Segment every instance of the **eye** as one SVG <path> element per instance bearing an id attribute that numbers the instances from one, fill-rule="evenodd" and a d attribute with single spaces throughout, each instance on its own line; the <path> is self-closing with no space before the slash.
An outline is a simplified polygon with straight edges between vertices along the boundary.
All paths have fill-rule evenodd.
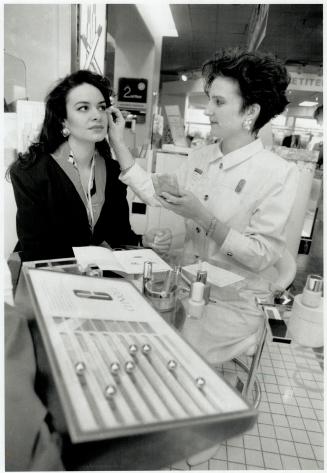
<path id="1" fill-rule="evenodd" d="M 99 108 L 99 110 L 104 111 L 106 110 L 106 105 L 100 105 Z"/>
<path id="2" fill-rule="evenodd" d="M 88 106 L 87 105 L 83 105 L 77 108 L 79 109 L 76 110 L 80 111 L 84 111 L 88 110 Z"/>

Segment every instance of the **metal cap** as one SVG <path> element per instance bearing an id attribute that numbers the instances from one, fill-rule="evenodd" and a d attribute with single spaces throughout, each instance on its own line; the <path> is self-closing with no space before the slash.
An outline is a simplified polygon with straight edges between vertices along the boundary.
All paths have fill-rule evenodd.
<path id="1" fill-rule="evenodd" d="M 313 292 L 322 292 L 323 286 L 323 280 L 322 276 L 314 274 L 309 274 L 307 278 L 306 285 L 306 289 Z"/>
<path id="2" fill-rule="evenodd" d="M 198 282 L 203 282 L 201 283 L 206 284 L 207 280 L 207 271 L 203 270 L 199 270 L 197 271 L 196 280 Z"/>
<path id="3" fill-rule="evenodd" d="M 146 279 L 151 279 L 152 277 L 152 262 L 148 261 L 146 261 L 145 263 L 144 261 L 143 274 L 143 278 Z"/>

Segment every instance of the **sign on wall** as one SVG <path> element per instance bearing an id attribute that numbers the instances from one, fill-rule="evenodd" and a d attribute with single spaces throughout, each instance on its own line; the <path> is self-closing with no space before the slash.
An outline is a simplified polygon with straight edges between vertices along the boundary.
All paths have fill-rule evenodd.
<path id="1" fill-rule="evenodd" d="M 165 110 L 170 130 L 173 141 L 175 145 L 180 146 L 187 147 L 187 143 L 185 135 L 184 126 L 183 120 L 180 113 L 179 106 L 173 105 L 165 105 Z"/>
<path id="2" fill-rule="evenodd" d="M 293 90 L 312 91 L 319 92 L 317 91 L 323 92 L 323 77 L 316 74 L 300 73 L 289 71 L 289 74 L 291 78 L 290 84 L 289 84 L 288 88 Z"/>
<path id="3" fill-rule="evenodd" d="M 118 82 L 118 106 L 125 106 L 130 109 L 141 110 L 145 110 L 146 108 L 147 97 L 148 81 L 147 79 L 131 78 L 120 78 Z"/>
<path id="4" fill-rule="evenodd" d="M 88 69 L 93 71 L 102 75 L 104 74 L 104 66 L 106 39 L 106 4 L 82 4 L 79 5 L 79 58 L 79 65 L 81 69 Z"/>
<path id="5" fill-rule="evenodd" d="M 45 114 L 45 103 L 36 101 L 24 100 L 18 100 L 16 105 L 17 121 L 17 150 L 20 154 L 26 152 L 28 148 L 39 136 L 42 126 Z"/>

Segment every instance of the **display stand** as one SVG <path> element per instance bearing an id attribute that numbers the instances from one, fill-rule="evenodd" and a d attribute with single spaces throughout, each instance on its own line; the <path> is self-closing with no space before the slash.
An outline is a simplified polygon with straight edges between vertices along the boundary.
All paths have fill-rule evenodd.
<path id="1" fill-rule="evenodd" d="M 253 421 L 255 413 L 247 404 L 179 335 L 171 326 L 166 323 L 131 283 L 121 279 L 96 278 L 45 269 L 36 269 L 24 267 L 29 292 L 61 402 L 71 439 L 75 443 L 138 434 L 207 423 L 217 423 L 228 420 L 237 424 L 241 418 Z"/>

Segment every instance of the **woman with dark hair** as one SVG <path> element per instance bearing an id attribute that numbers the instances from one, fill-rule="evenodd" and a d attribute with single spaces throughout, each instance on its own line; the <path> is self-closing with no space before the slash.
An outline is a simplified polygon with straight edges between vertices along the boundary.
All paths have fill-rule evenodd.
<path id="1" fill-rule="evenodd" d="M 202 71 L 205 82 L 205 90 L 209 100 L 206 111 L 211 123 L 212 132 L 218 139 L 217 143 L 193 149 L 176 174 L 178 192 L 156 192 L 158 176 L 152 177 L 137 165 L 122 141 L 123 118 L 115 107 L 109 108 L 109 125 L 111 142 L 122 170 L 121 180 L 132 188 L 142 200 L 153 205 L 161 205 L 185 218 L 186 234 L 184 253 L 193 257 L 193 261 L 203 258 L 235 271 L 248 270 L 253 274 L 253 287 L 248 286 L 237 293 L 231 291 L 230 297 L 220 301 L 212 315 L 206 317 L 198 348 L 209 361 L 222 361 L 230 359 L 235 355 L 235 348 L 251 335 L 259 334 L 263 323 L 262 312 L 256 307 L 254 295 L 267 296 L 271 286 L 262 284 L 258 289 L 256 275 L 276 277 L 274 265 L 282 256 L 286 243 L 286 227 L 297 191 L 298 173 L 296 164 L 285 160 L 264 147 L 257 133 L 269 120 L 283 111 L 287 105 L 286 90 L 290 79 L 284 66 L 273 56 L 233 49 L 221 51 L 203 65 Z"/>
<path id="2" fill-rule="evenodd" d="M 203 65 L 202 72 L 205 83 L 205 91 L 209 98 L 206 113 L 210 120 L 213 134 L 219 142 L 192 151 L 176 174 L 180 196 L 164 193 L 160 196 L 156 195 L 152 180 L 136 163 L 122 142 L 123 119 L 119 111 L 112 107 L 108 110 L 111 142 L 123 171 L 121 180 L 128 185 L 146 202 L 158 205 L 158 199 L 162 206 L 184 217 L 187 231 L 185 245 L 196 257 L 200 256 L 204 238 L 208 238 L 207 257 L 237 263 L 257 273 L 273 265 L 282 254 L 285 244 L 285 227 L 294 201 L 297 183 L 297 169 L 295 164 L 286 161 L 264 147 L 256 134 L 269 120 L 283 111 L 287 105 L 286 90 L 290 79 L 284 66 L 271 56 L 231 49 L 221 51 Z M 110 113 L 115 115 L 115 121 L 111 118 Z"/>
<path id="3" fill-rule="evenodd" d="M 22 252 L 22 260 L 31 260 L 69 257 L 73 255 L 72 246 L 100 245 L 106 243 L 112 247 L 143 244 L 160 252 L 168 249 L 172 238 L 168 231 L 151 230 L 142 238 L 133 232 L 130 226 L 128 204 L 126 198 L 126 187 L 119 179 L 119 165 L 112 157 L 107 139 L 108 121 L 106 110 L 110 105 L 112 91 L 109 80 L 88 70 L 80 70 L 66 77 L 58 83 L 48 95 L 46 101 L 45 117 L 38 141 L 30 146 L 26 154 L 20 155 L 10 168 L 10 175 L 17 205 L 17 231 L 19 242 L 15 249 Z"/>

